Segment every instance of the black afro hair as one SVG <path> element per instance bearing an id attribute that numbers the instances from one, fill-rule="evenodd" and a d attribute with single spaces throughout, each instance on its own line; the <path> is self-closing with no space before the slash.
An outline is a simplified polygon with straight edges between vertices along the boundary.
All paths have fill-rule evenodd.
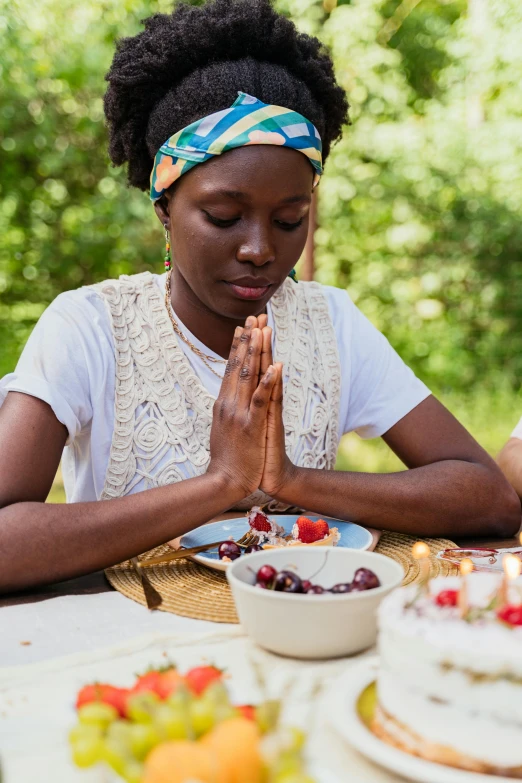
<path id="1" fill-rule="evenodd" d="M 157 14 L 144 20 L 145 29 L 135 36 L 120 39 L 106 80 L 110 83 L 103 102 L 109 130 L 109 154 L 114 165 L 128 164 L 129 184 L 148 191 L 155 152 L 172 134 L 196 120 L 230 106 L 241 91 L 254 95 L 263 102 L 284 106 L 300 113 L 316 126 L 322 138 L 324 160 L 328 155 L 331 145 L 341 134 L 343 123 L 348 122 L 348 105 L 344 91 L 336 82 L 331 59 L 318 39 L 298 32 L 294 24 L 274 10 L 269 0 L 211 0 L 203 6 L 194 6 L 183 2 L 177 5 L 171 15 Z"/>

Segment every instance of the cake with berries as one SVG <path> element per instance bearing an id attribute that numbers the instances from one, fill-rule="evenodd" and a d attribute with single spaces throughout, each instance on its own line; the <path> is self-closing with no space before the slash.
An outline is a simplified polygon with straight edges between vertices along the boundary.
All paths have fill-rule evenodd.
<path id="1" fill-rule="evenodd" d="M 506 601 L 499 598 L 500 575 L 491 573 L 471 573 L 466 580 L 466 603 L 459 601 L 460 577 L 435 578 L 426 591 L 413 586 L 394 591 L 382 603 L 379 610 L 379 635 L 380 667 L 377 684 L 378 703 L 373 724 L 374 731 L 381 739 L 407 752 L 435 762 L 476 772 L 522 779 L 522 612 L 519 580 L 510 590 Z"/>
<path id="2" fill-rule="evenodd" d="M 285 529 L 272 520 L 258 507 L 254 507 L 248 515 L 248 520 L 251 530 L 258 536 L 259 542 L 264 549 L 268 549 L 285 546 L 300 546 L 304 545 L 325 546 L 336 546 L 340 537 L 337 527 L 330 528 L 324 519 L 313 521 L 303 516 L 299 517 L 293 527 L 291 535 L 285 535 Z"/>

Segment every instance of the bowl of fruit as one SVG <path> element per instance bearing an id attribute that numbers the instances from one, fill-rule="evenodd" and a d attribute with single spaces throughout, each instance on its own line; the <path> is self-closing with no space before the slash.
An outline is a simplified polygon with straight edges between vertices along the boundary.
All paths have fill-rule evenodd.
<path id="1" fill-rule="evenodd" d="M 70 730 L 69 739 L 73 763 L 80 768 L 90 768 L 102 776 L 96 779 L 116 783 L 252 783 L 320 783 L 309 775 L 304 751 L 305 737 L 301 729 L 280 725 L 280 704 L 276 701 L 266 701 L 256 705 L 234 705 L 231 701 L 223 673 L 213 666 L 198 666 L 182 675 L 172 664 L 160 669 L 153 669 L 138 677 L 129 689 L 105 683 L 96 683 L 83 686 L 76 698 L 77 722 Z"/>
<path id="2" fill-rule="evenodd" d="M 259 645 L 272 652 L 298 658 L 330 658 L 353 654 L 369 647 L 375 643 L 377 631 L 376 611 L 380 603 L 389 592 L 400 585 L 404 575 L 402 567 L 390 558 L 371 552 L 326 547 L 316 549 L 303 547 L 290 550 L 284 548 L 253 553 L 247 558 L 235 560 L 226 571 L 240 621 L 247 632 Z"/>

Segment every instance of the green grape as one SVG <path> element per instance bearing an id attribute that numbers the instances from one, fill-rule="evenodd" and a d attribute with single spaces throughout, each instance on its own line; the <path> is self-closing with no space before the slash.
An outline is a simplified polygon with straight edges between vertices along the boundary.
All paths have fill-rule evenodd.
<path id="1" fill-rule="evenodd" d="M 78 711 L 78 719 L 81 724 L 94 725 L 98 725 L 103 729 L 107 727 L 110 723 L 118 718 L 118 712 L 113 706 L 102 702 L 91 702 L 80 707 Z"/>
<path id="2" fill-rule="evenodd" d="M 297 751 L 301 751 L 305 745 L 306 739 L 306 735 L 303 730 L 295 727 L 288 727 L 287 731 L 289 732 L 289 743 L 288 748 Z"/>
<path id="3" fill-rule="evenodd" d="M 121 774 L 124 779 L 128 783 L 141 783 L 143 774 L 143 765 L 135 760 L 129 760 L 125 765 Z"/>
<path id="4" fill-rule="evenodd" d="M 256 720 L 260 731 L 264 734 L 274 730 L 277 726 L 279 720 L 280 710 L 280 702 L 275 700 L 269 700 L 257 706 L 256 711 Z"/>
<path id="5" fill-rule="evenodd" d="M 114 738 L 107 737 L 103 747 L 102 760 L 106 762 L 117 774 L 122 775 L 127 763 L 132 760 L 127 747 L 116 739 Z"/>
<path id="6" fill-rule="evenodd" d="M 176 689 L 176 691 L 170 695 L 166 701 L 167 704 L 172 707 L 181 711 L 187 711 L 194 697 L 191 694 L 185 686 L 181 686 Z"/>
<path id="7" fill-rule="evenodd" d="M 158 706 L 155 713 L 154 725 L 162 737 L 162 738 L 171 740 L 191 738 L 191 727 L 188 721 L 188 713 L 184 710 L 173 707 L 169 702 Z"/>
<path id="8" fill-rule="evenodd" d="M 300 755 L 290 751 L 283 751 L 278 757 L 272 767 L 273 772 L 276 776 L 288 776 L 301 774 L 303 770 L 303 763 Z"/>
<path id="9" fill-rule="evenodd" d="M 129 721 L 119 720 L 110 724 L 107 729 L 106 737 L 125 748 L 130 753 L 132 733 L 132 725 Z"/>
<path id="10" fill-rule="evenodd" d="M 221 707 L 230 706 L 230 698 L 226 686 L 221 682 L 215 682 L 208 686 L 204 693 L 204 698 L 215 705 L 217 707 Z"/>
<path id="11" fill-rule="evenodd" d="M 82 768 L 89 767 L 99 762 L 103 758 L 104 744 L 101 737 L 79 738 L 72 745 L 72 755 L 73 761 L 77 766 Z"/>
<path id="12" fill-rule="evenodd" d="M 217 721 L 217 711 L 214 703 L 205 697 L 199 699 L 195 699 L 190 706 L 190 720 L 195 737 L 199 738 L 211 730 Z M 229 707 L 224 708 L 229 710 Z"/>
<path id="13" fill-rule="evenodd" d="M 93 741 L 102 738 L 103 732 L 100 726 L 96 725 L 79 723 L 70 730 L 69 735 L 69 741 L 71 745 L 78 741 L 89 740 Z"/>
<path id="14" fill-rule="evenodd" d="M 133 754 L 139 761 L 142 761 L 153 747 L 161 742 L 161 737 L 158 731 L 153 724 L 140 724 L 136 723 L 131 725 L 130 740 L 130 747 Z"/>
<path id="15" fill-rule="evenodd" d="M 273 778 L 271 779 L 271 783 L 316 783 L 315 779 L 311 778 L 310 776 L 303 772 L 299 772 L 297 773 L 286 773 L 278 774 Z"/>
<path id="16" fill-rule="evenodd" d="M 127 704 L 127 712 L 130 719 L 139 723 L 153 723 L 155 711 L 160 702 L 159 696 L 152 692 L 144 692 L 135 694 L 128 699 Z"/>
<path id="17" fill-rule="evenodd" d="M 241 712 L 231 705 L 226 706 L 224 705 L 216 708 L 215 715 L 215 723 L 219 723 L 229 719 L 239 717 Z"/>

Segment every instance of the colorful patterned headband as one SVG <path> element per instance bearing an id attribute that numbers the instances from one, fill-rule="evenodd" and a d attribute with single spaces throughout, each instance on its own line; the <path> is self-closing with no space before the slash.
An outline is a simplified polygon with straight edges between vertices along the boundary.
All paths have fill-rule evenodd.
<path id="1" fill-rule="evenodd" d="M 250 145 L 265 144 L 283 146 L 298 150 L 308 158 L 315 171 L 314 187 L 318 184 L 322 171 L 322 147 L 320 135 L 314 125 L 297 112 L 278 106 L 265 104 L 252 96 L 239 92 L 238 97 L 231 107 L 202 118 L 174 134 L 157 152 L 151 176 L 150 198 L 154 203 L 181 176 L 195 166 L 229 150 Z"/>

